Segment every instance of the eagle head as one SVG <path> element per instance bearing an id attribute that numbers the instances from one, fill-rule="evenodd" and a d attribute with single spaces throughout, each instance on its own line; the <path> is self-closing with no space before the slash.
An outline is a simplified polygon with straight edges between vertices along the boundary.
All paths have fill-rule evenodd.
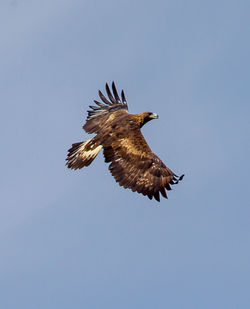
<path id="1" fill-rule="evenodd" d="M 146 123 L 153 119 L 155 119 L 159 118 L 158 114 L 150 112 L 145 112 L 141 114 L 141 127 Z"/>

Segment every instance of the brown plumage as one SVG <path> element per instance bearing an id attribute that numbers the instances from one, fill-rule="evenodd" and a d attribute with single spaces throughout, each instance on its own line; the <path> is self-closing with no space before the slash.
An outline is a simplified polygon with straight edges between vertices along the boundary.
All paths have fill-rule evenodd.
<path id="1" fill-rule="evenodd" d="M 120 99 L 113 81 L 112 86 L 112 93 L 107 83 L 106 90 L 109 100 L 99 90 L 99 96 L 103 103 L 95 100 L 96 105 L 89 107 L 93 110 L 88 111 L 88 116 L 85 124 L 82 128 L 88 133 L 96 133 L 96 136 L 87 141 L 73 144 L 68 152 L 67 161 L 67 166 L 72 169 L 79 169 L 90 164 L 94 159 L 102 148 L 106 163 L 110 163 L 109 170 L 119 184 L 125 188 L 129 188 L 133 191 L 147 195 L 151 200 L 153 197 L 160 202 L 160 192 L 163 197 L 167 198 L 166 190 L 171 190 L 170 185 L 176 184 L 182 179 L 184 175 L 179 177 L 172 172 L 150 149 L 141 132 L 140 128 L 150 120 L 158 118 L 156 114 L 150 112 L 146 112 L 139 114 L 129 114 L 126 99 L 123 90 L 122 90 Z"/>

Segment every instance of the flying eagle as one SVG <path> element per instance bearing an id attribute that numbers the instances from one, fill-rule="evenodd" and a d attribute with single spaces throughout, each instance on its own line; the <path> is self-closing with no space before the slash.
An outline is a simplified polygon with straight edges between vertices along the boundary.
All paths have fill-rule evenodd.
<path id="1" fill-rule="evenodd" d="M 97 133 L 93 138 L 83 142 L 74 143 L 68 151 L 66 166 L 71 169 L 80 169 L 85 166 L 89 166 L 102 148 L 104 153 L 105 162 L 110 163 L 109 170 L 119 184 L 125 188 L 129 188 L 133 191 L 147 195 L 151 200 L 153 197 L 160 202 L 160 192 L 163 197 L 168 198 L 165 189 L 171 190 L 170 185 L 177 184 L 184 176 L 178 176 L 171 171 L 151 150 L 143 136 L 140 130 L 144 124 L 153 119 L 157 119 L 158 115 L 151 112 L 146 112 L 138 114 L 129 114 L 127 103 L 123 89 L 121 92 L 121 100 L 113 81 L 112 92 L 106 83 L 106 90 L 109 100 L 108 100 L 99 89 L 99 96 L 102 102 L 94 100 L 96 105 L 91 106 L 83 129 L 88 133 Z"/>

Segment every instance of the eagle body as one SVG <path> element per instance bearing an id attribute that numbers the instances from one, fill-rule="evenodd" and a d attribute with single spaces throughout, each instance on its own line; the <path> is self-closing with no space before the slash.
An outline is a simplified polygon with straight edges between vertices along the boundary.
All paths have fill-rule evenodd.
<path id="1" fill-rule="evenodd" d="M 118 94 L 114 82 L 112 84 L 113 95 L 107 83 L 106 89 L 109 100 L 99 90 L 99 95 L 103 103 L 95 100 L 96 105 L 89 107 L 93 110 L 88 110 L 88 116 L 85 124 L 82 128 L 88 133 L 96 133 L 96 135 L 90 140 L 73 144 L 68 151 L 67 162 L 67 166 L 72 169 L 78 169 L 90 165 L 102 148 L 104 153 L 105 162 L 110 163 L 109 170 L 119 184 L 125 188 L 129 188 L 133 191 L 147 195 L 151 200 L 153 197 L 160 202 L 160 192 L 163 197 L 167 198 L 166 190 L 171 190 L 170 185 L 176 184 L 182 179 L 184 175 L 179 177 L 172 172 L 151 150 L 143 136 L 140 130 L 144 124 L 153 119 L 159 118 L 157 114 L 150 112 L 146 112 L 138 114 L 129 114 L 125 97 L 124 92 L 121 92 L 121 100 Z"/>

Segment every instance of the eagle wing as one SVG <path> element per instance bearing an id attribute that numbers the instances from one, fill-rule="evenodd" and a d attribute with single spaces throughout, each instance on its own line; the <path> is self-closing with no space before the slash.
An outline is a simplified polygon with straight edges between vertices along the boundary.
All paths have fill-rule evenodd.
<path id="1" fill-rule="evenodd" d="M 182 179 L 184 175 L 179 177 L 172 172 L 151 150 L 144 138 L 139 128 L 130 132 L 129 136 L 119 139 L 114 139 L 104 146 L 104 152 L 105 162 L 111 162 L 109 169 L 111 173 L 119 184 L 125 188 L 129 188 L 133 191 L 147 195 L 151 200 L 153 197 L 158 201 L 160 201 L 160 192 L 163 197 L 167 198 L 166 190 L 171 190 L 170 184 L 172 185 L 178 183 L 178 181 Z"/>
<path id="2" fill-rule="evenodd" d="M 88 106 L 93 110 L 89 110 L 85 125 L 84 124 L 83 128 L 87 133 L 99 133 L 103 129 L 108 126 L 113 119 L 118 117 L 124 114 L 128 114 L 128 109 L 126 100 L 125 95 L 123 89 L 121 92 L 121 100 L 116 89 L 114 81 L 112 87 L 113 95 L 107 83 L 106 84 L 106 90 L 109 100 L 108 100 L 99 89 L 99 96 L 102 102 L 102 103 L 94 99 L 95 105 Z"/>

